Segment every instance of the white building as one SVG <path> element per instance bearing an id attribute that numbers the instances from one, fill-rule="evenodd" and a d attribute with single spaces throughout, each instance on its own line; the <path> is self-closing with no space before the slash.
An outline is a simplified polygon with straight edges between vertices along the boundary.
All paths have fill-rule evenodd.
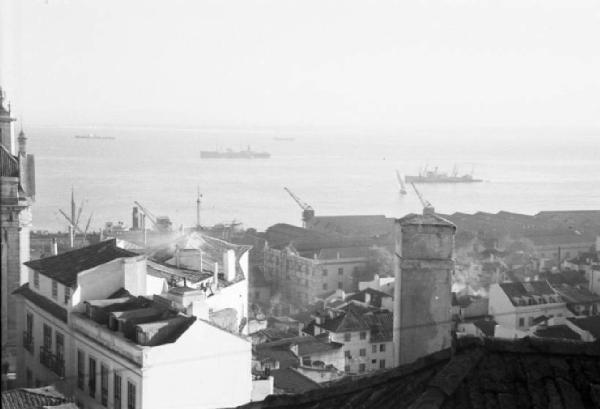
<path id="1" fill-rule="evenodd" d="M 56 383 L 57 387 L 68 396 L 72 396 L 83 408 L 110 408 L 119 409 L 187 407 L 204 408 L 233 407 L 250 401 L 252 387 L 251 366 L 251 342 L 244 337 L 216 325 L 208 318 L 220 312 L 209 307 L 209 299 L 218 297 L 219 283 L 211 282 L 213 292 L 188 288 L 183 291 L 176 287 L 161 295 L 151 295 L 156 288 L 164 289 L 166 278 L 146 273 L 147 258 L 117 247 L 114 239 L 51 257 L 29 262 L 29 282 L 15 291 L 23 301 L 21 326 L 23 342 L 19 352 L 19 380 L 24 385 Z"/>
<path id="2" fill-rule="evenodd" d="M 552 288 L 547 281 L 522 282 L 491 284 L 489 294 L 489 313 L 499 325 L 509 328 L 525 331 L 536 324 L 538 319 L 569 316 L 569 312 L 564 301 Z"/>

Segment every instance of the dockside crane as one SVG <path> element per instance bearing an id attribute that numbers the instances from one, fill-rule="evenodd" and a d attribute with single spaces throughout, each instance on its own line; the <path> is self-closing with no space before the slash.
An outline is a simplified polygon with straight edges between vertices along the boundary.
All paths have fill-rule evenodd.
<path id="1" fill-rule="evenodd" d="M 145 207 L 137 201 L 133 201 L 138 207 L 144 216 L 142 224 L 142 229 L 145 230 L 145 218 L 148 218 L 150 220 L 157 230 L 162 232 L 171 231 L 172 223 L 168 217 L 169 216 L 156 216 L 150 211 Z"/>
<path id="2" fill-rule="evenodd" d="M 78 208 L 76 205 L 74 195 L 74 190 L 72 187 L 71 202 L 71 209 L 70 216 L 65 212 L 61 209 L 59 209 L 59 213 L 67 220 L 68 224 L 69 234 L 70 248 L 74 248 L 75 244 L 75 236 L 77 232 L 84 235 L 84 240 L 86 239 L 87 229 L 91 220 L 91 217 L 85 232 L 79 227 L 79 222 L 83 209 L 83 200 Z"/>
<path id="3" fill-rule="evenodd" d="M 290 190 L 286 186 L 284 189 L 293 199 L 300 207 L 303 210 L 302 215 L 302 224 L 305 229 L 309 221 L 315 216 L 315 212 L 313 208 L 308 204 L 303 201 Z"/>
<path id="4" fill-rule="evenodd" d="M 433 213 L 434 212 L 434 208 L 429 201 L 426 200 L 419 191 L 413 183 L 411 181 L 411 185 L 415 191 L 425 211 Z"/>

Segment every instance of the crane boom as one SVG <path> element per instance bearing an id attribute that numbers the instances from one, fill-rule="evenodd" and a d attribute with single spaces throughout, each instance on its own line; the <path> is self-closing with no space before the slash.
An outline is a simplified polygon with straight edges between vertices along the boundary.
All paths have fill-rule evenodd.
<path id="1" fill-rule="evenodd" d="M 303 201 L 297 196 L 289 189 L 286 187 L 284 187 L 284 189 L 294 200 L 302 209 L 303 210 L 313 210 L 313 208 L 309 205 Z"/>
<path id="2" fill-rule="evenodd" d="M 78 225 L 76 225 L 74 221 L 61 209 L 59 209 L 59 211 L 64 218 L 68 221 L 70 225 L 73 229 L 78 231 L 83 234 L 84 233 Z"/>
<path id="3" fill-rule="evenodd" d="M 411 184 L 417 195 L 420 201 L 424 208 L 433 208 L 433 207 L 430 202 L 427 201 L 422 195 L 413 183 L 411 181 Z"/>
<path id="4" fill-rule="evenodd" d="M 158 224 L 155 216 L 147 209 L 143 206 L 137 201 L 134 201 L 134 202 L 140 209 L 145 216 L 148 217 L 153 224 L 157 229 L 159 229 L 159 225 Z"/>

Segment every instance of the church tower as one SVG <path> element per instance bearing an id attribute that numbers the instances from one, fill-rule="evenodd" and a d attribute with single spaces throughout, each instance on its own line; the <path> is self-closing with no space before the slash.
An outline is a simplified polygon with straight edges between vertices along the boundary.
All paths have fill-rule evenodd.
<path id="1" fill-rule="evenodd" d="M 433 207 L 427 205 L 422 214 L 410 214 L 396 221 L 395 291 L 394 296 L 394 328 L 393 339 L 396 364 L 400 365 L 412 362 L 421 357 L 451 346 L 451 279 L 454 268 L 454 238 L 456 227 L 450 222 L 435 214 Z"/>
<path id="2" fill-rule="evenodd" d="M 13 129 L 13 123 L 15 119 L 11 116 L 10 107 L 6 103 L 4 95 L 0 88 L 0 130 L 1 134 L 0 157 L 0 234 L 1 256 L 0 268 L 1 276 L 1 313 L 3 386 L 7 372 L 15 372 L 16 355 L 15 357 L 17 343 L 20 342 L 17 331 L 17 304 L 11 293 L 28 280 L 27 269 L 22 263 L 30 259 L 30 249 L 31 207 L 35 194 L 35 180 L 34 157 L 26 152 L 26 137 L 22 130 L 19 136 L 17 146 Z"/>

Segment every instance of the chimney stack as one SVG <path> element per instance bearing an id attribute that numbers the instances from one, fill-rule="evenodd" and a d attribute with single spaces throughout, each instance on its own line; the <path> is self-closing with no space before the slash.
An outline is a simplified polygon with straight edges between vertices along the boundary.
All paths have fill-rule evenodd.
<path id="1" fill-rule="evenodd" d="M 57 255 L 58 253 L 58 249 L 57 240 L 56 238 L 52 238 L 51 249 L 51 250 L 52 255 Z"/>
<path id="2" fill-rule="evenodd" d="M 223 261 L 225 280 L 231 283 L 235 279 L 236 273 L 236 258 L 234 250 L 230 249 L 223 253 Z"/>
<path id="3" fill-rule="evenodd" d="M 139 216 L 139 211 L 137 206 L 134 206 L 132 212 L 132 230 L 136 231 L 140 229 Z"/>

